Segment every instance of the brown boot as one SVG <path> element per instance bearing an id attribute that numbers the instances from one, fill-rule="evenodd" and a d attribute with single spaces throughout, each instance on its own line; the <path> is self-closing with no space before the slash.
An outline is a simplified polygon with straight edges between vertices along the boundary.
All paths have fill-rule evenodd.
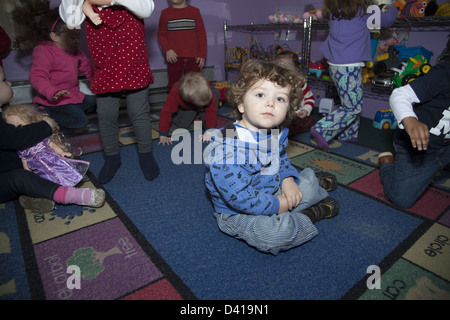
<path id="1" fill-rule="evenodd" d="M 50 212 L 54 209 L 55 205 L 54 201 L 48 199 L 40 198 L 33 198 L 26 196 L 23 195 L 19 197 L 19 203 L 24 209 L 28 209 L 34 212 L 39 213 L 46 213 Z"/>
<path id="2" fill-rule="evenodd" d="M 328 197 L 316 204 L 302 211 L 303 215 L 304 214 L 314 223 L 322 219 L 327 218 L 331 218 L 336 216 L 339 214 L 340 208 L 339 204 L 334 198 Z"/>
<path id="3" fill-rule="evenodd" d="M 324 171 L 320 171 L 315 173 L 315 174 L 319 181 L 319 185 L 328 192 L 333 191 L 337 188 L 337 180 L 335 175 Z"/>
<path id="4" fill-rule="evenodd" d="M 383 152 L 378 155 L 378 167 L 380 168 L 385 164 L 390 163 L 394 164 L 395 162 L 393 155 L 391 152 Z"/>

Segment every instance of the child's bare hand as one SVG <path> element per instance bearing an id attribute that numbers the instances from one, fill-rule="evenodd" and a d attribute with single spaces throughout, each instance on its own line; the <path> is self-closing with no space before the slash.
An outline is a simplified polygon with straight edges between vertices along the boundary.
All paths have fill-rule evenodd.
<path id="1" fill-rule="evenodd" d="M 292 210 L 294 208 L 299 205 L 302 199 L 302 195 L 301 190 L 300 190 L 298 185 L 292 177 L 288 177 L 283 180 L 281 187 L 281 192 L 284 196 L 285 197 L 287 202 L 288 210 Z"/>
<path id="2" fill-rule="evenodd" d="M 161 134 L 159 140 L 158 145 L 161 144 L 164 146 L 165 144 L 170 145 L 172 144 L 172 139 L 170 137 L 166 136 L 161 136 Z"/>
<path id="3" fill-rule="evenodd" d="M 90 21 L 96 25 L 96 26 L 101 24 L 102 22 L 102 20 L 99 14 L 97 13 L 92 13 L 94 14 L 90 14 L 89 17 Z"/>
<path id="4" fill-rule="evenodd" d="M 199 140 L 200 141 L 205 142 L 209 142 L 211 139 L 212 135 L 211 131 L 207 131 L 203 134 L 198 136 Z"/>
<path id="5" fill-rule="evenodd" d="M 418 120 L 414 117 L 407 117 L 402 120 L 402 124 L 404 125 L 406 131 L 410 137 L 411 142 L 413 147 L 418 149 L 420 151 L 427 150 L 428 144 L 430 139 L 430 135 L 428 126 Z"/>
<path id="6" fill-rule="evenodd" d="M 206 59 L 202 58 L 197 57 L 196 60 L 197 63 L 200 69 L 202 69 L 204 65 L 205 60 Z"/>
<path id="7" fill-rule="evenodd" d="M 70 92 L 66 90 L 62 90 L 58 92 L 53 96 L 53 100 L 55 100 L 55 101 L 59 99 L 63 96 L 65 95 L 69 95 L 70 93 Z"/>
<path id="8" fill-rule="evenodd" d="M 171 49 L 166 52 L 166 58 L 167 62 L 172 63 L 178 62 L 177 61 L 177 56 L 176 52 L 172 49 Z"/>
<path id="9" fill-rule="evenodd" d="M 303 118 L 304 118 L 308 115 L 308 111 L 306 110 L 302 110 L 298 113 L 298 117 Z"/>

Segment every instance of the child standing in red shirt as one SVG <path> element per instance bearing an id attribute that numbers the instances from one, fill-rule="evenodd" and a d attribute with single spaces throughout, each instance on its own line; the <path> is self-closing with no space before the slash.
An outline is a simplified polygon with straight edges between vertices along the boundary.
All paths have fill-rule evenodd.
<path id="1" fill-rule="evenodd" d="M 167 68 L 169 81 L 167 86 L 169 93 L 174 83 L 180 79 L 182 75 L 191 72 L 201 72 L 205 62 L 207 49 L 207 40 L 205 26 L 199 9 L 187 4 L 187 0 L 170 0 L 171 6 L 161 11 L 157 36 L 167 61 Z"/>

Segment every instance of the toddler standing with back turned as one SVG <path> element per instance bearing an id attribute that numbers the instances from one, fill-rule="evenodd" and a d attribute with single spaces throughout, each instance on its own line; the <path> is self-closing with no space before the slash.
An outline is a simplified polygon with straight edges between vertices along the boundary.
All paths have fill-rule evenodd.
<path id="1" fill-rule="evenodd" d="M 313 137 L 317 139 L 318 146 L 323 150 L 328 150 L 330 140 L 337 136 L 338 140 L 342 142 L 357 142 L 360 123 L 359 115 L 362 111 L 363 93 L 362 70 L 365 61 L 372 61 L 370 37 L 370 31 L 366 23 L 371 14 L 366 13 L 367 7 L 375 2 L 371 0 L 325 0 L 323 16 L 329 19 L 329 34 L 321 48 L 324 55 L 328 62 L 330 75 L 337 88 L 341 103 L 341 107 L 324 117 L 313 126 L 310 131 Z M 385 28 L 390 27 L 394 22 L 398 14 L 396 6 L 389 6 L 387 12 L 380 12 L 380 27 Z"/>

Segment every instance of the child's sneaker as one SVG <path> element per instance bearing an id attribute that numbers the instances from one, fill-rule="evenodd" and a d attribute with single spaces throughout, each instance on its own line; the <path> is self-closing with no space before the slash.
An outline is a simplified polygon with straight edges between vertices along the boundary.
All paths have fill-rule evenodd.
<path id="1" fill-rule="evenodd" d="M 321 187 L 327 191 L 332 191 L 336 189 L 337 187 L 337 181 L 336 176 L 330 173 L 324 171 L 320 171 L 315 173 L 316 177 L 318 178 L 320 187 Z"/>
<path id="2" fill-rule="evenodd" d="M 54 201 L 48 199 L 42 198 L 34 198 L 23 195 L 22 194 L 19 198 L 19 203 L 24 209 L 28 209 L 34 212 L 39 213 L 46 213 L 50 212 L 54 209 L 55 205 Z"/>
<path id="3" fill-rule="evenodd" d="M 340 208 L 339 204 L 334 198 L 328 197 L 316 204 L 302 211 L 303 215 L 304 214 L 314 223 L 322 219 L 327 218 L 331 218 L 336 216 L 339 214 Z"/>
<path id="4" fill-rule="evenodd" d="M 102 189 L 92 189 L 92 193 L 90 202 L 87 204 L 85 205 L 88 206 L 97 208 L 103 206 L 105 202 L 105 191 Z"/>

